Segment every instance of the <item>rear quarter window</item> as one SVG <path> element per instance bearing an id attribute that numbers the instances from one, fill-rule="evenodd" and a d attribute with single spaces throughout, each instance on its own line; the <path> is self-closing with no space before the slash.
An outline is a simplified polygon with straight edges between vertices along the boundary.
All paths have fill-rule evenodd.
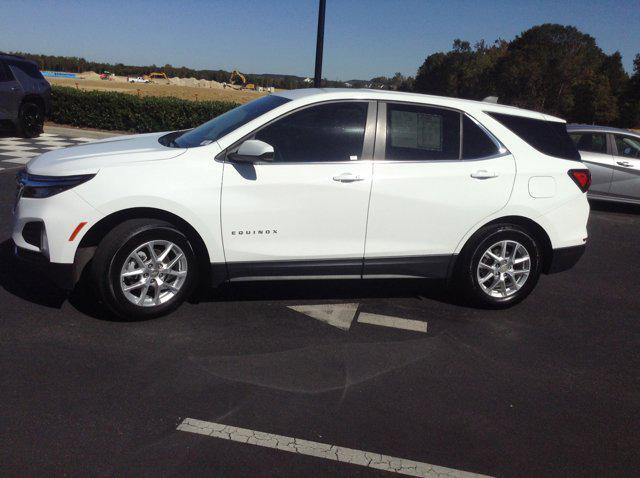
<path id="1" fill-rule="evenodd" d="M 37 65 L 29 62 L 19 61 L 10 62 L 13 68 L 18 68 L 30 77 L 34 79 L 39 79 L 37 80 L 44 79 Z"/>
<path id="2" fill-rule="evenodd" d="M 580 161 L 581 159 L 577 148 L 567 132 L 565 123 L 552 121 L 548 121 L 500 113 L 490 112 L 486 113 L 491 116 L 517 135 L 535 149 L 546 155 L 552 156 L 564 159 Z"/>

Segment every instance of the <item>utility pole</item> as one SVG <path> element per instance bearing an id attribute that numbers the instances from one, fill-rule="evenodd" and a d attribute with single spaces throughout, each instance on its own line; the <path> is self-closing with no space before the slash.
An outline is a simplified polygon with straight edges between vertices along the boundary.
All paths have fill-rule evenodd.
<path id="1" fill-rule="evenodd" d="M 321 87 L 322 69 L 323 49 L 325 16 L 326 0 L 319 0 L 318 26 L 317 33 L 316 56 L 315 66 L 314 87 L 318 88 Z"/>

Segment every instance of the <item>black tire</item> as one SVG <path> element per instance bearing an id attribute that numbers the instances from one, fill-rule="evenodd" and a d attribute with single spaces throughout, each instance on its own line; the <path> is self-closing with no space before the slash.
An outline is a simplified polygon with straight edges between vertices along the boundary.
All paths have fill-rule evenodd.
<path id="1" fill-rule="evenodd" d="M 153 219 L 136 219 L 123 222 L 108 233 L 104 239 L 100 242 L 92 263 L 91 276 L 99 298 L 108 309 L 121 319 L 128 321 L 149 319 L 165 315 L 175 310 L 192 292 L 197 282 L 197 276 L 198 268 L 193 250 L 186 236 L 172 225 L 166 222 Z M 187 262 L 186 276 L 182 285 L 172 298 L 160 304 L 147 306 L 137 305 L 130 301 L 122 290 L 120 273 L 129 256 L 135 249 L 150 241 L 169 241 L 179 247 L 183 252 Z"/>
<path id="2" fill-rule="evenodd" d="M 19 111 L 17 124 L 18 134 L 23 137 L 28 138 L 34 138 L 39 136 L 43 132 L 44 120 L 44 112 L 41 106 L 35 103 L 29 101 L 22 104 Z"/>
<path id="3" fill-rule="evenodd" d="M 497 224 L 484 227 L 474 235 L 463 249 L 456 264 L 455 279 L 458 291 L 466 301 L 483 308 L 501 309 L 510 307 L 524 300 L 535 287 L 539 278 L 542 261 L 541 248 L 534 236 L 520 226 L 505 224 Z M 485 253 L 492 245 L 504 240 L 515 241 L 522 245 L 528 253 L 530 260 L 530 268 L 529 275 L 519 289 L 505 297 L 497 297 L 489 295 L 480 284 L 477 272 L 480 261 Z M 496 279 L 490 278 L 489 288 Z M 507 278 L 508 284 L 513 284 L 512 279 Z"/>

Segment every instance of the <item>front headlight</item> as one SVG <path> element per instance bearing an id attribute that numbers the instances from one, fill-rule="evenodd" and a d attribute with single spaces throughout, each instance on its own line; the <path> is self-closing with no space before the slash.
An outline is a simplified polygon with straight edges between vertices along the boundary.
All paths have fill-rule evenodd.
<path id="1" fill-rule="evenodd" d="M 42 176 L 29 174 L 25 171 L 21 171 L 17 176 L 18 190 L 18 200 L 20 197 L 29 198 L 47 198 L 77 186 L 93 178 L 96 174 L 68 176 Z"/>

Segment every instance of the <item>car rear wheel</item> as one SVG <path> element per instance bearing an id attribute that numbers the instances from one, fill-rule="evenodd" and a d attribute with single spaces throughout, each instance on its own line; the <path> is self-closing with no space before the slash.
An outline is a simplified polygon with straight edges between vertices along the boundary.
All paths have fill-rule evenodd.
<path id="1" fill-rule="evenodd" d="M 142 219 L 126 221 L 115 228 L 100 243 L 92 265 L 93 280 L 101 300 L 111 311 L 124 320 L 138 320 L 152 318 L 167 314 L 177 308 L 191 293 L 196 281 L 197 268 L 194 254 L 188 239 L 172 225 L 163 221 Z"/>
<path id="2" fill-rule="evenodd" d="M 457 280 L 462 292 L 467 299 L 479 306 L 491 308 L 506 308 L 518 303 L 528 296 L 534 288 L 539 278 L 541 261 L 541 250 L 534 237 L 522 228 L 512 225 L 493 225 L 481 229 L 472 239 L 461 255 L 457 272 Z"/>
<path id="3" fill-rule="evenodd" d="M 22 104 L 19 111 L 17 128 L 18 127 L 18 134 L 27 138 L 34 138 L 39 136 L 43 132 L 44 118 L 44 113 L 42 109 L 38 104 L 31 102 L 27 102 Z"/>

